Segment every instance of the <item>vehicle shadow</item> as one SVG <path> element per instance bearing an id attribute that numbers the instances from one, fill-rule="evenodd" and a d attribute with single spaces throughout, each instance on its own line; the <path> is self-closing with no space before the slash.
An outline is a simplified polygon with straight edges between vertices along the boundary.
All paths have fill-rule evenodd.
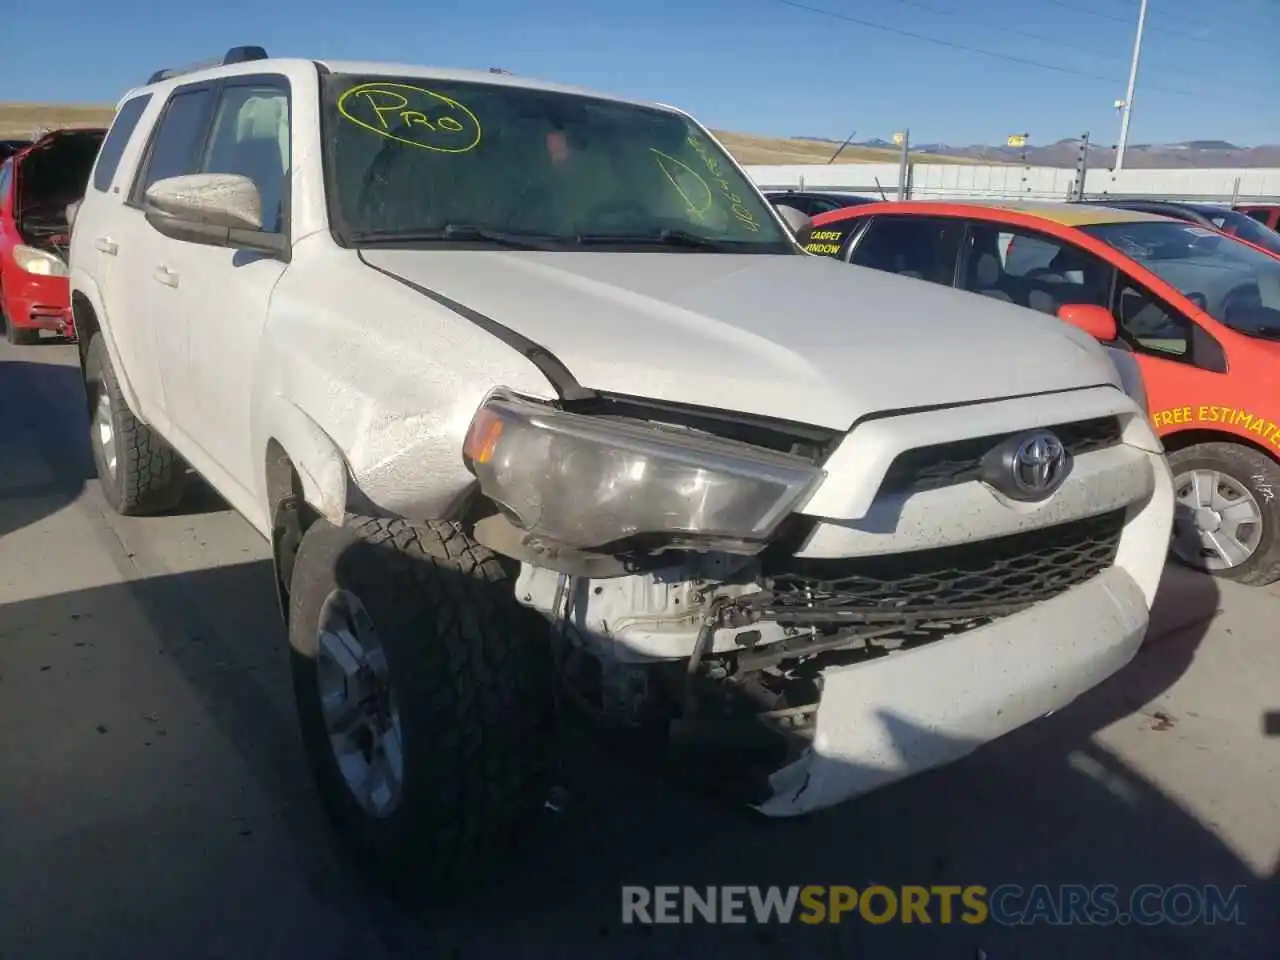
<path id="1" fill-rule="evenodd" d="M 1276 901 L 1255 885 L 1245 907 L 1246 926 L 1073 927 L 870 924 L 854 917 L 829 926 L 629 926 L 621 923 L 621 885 L 796 884 L 1115 884 L 1123 891 L 1138 883 L 1256 885 L 1259 879 L 1207 828 L 1095 739 L 1094 734 L 1150 702 L 1175 682 L 1195 656 L 1218 598 L 1214 581 L 1199 577 L 1194 598 L 1179 586 L 1180 624 L 1109 681 L 1054 716 L 1017 731 L 951 766 L 917 776 L 825 813 L 794 821 L 768 821 L 658 777 L 607 742 L 573 729 L 566 734 L 568 807 L 545 821 L 480 894 L 441 908 L 406 893 L 387 899 L 362 882 L 335 845 L 311 788 L 292 711 L 286 648 L 266 562 L 255 562 L 82 590 L 7 605 L 0 634 L 0 753 L 9 769 L 0 781 L 0 813 L 22 817 L 23 830 L 0 832 L 0 876 L 13 917 L 0 917 L 0 956 L 167 956 L 467 957 L 772 957 L 796 947 L 813 956 L 936 957 L 1078 957 L 1089 949 L 1110 956 L 1269 957 Z M 903 717 L 885 717 L 901 738 L 941 737 Z"/>
<path id="2" fill-rule="evenodd" d="M 78 366 L 57 361 L 66 354 L 50 351 L 48 359 L 28 360 L 25 348 L 16 360 L 11 349 L 0 361 L 0 536 L 20 530 L 67 506 L 82 494 L 86 483 L 97 475 L 87 439 L 90 429 L 85 397 Z M 201 478 L 188 470 L 188 489 L 174 514 L 191 515 L 219 512 L 230 508 Z"/>
<path id="3" fill-rule="evenodd" d="M 196 516 L 228 511 L 232 509 L 225 499 L 220 495 L 194 470 L 188 467 L 185 472 L 185 484 L 181 502 L 174 508 L 166 512 L 166 516 Z"/>
<path id="4" fill-rule="evenodd" d="M 0 365 L 0 537 L 36 522 L 75 500 L 82 493 L 86 481 L 94 475 L 94 465 L 85 440 L 88 429 L 84 398 L 78 368 L 57 363 L 9 359 L 9 353 Z M 69 433 L 67 423 L 75 424 L 79 430 Z"/>
<path id="5" fill-rule="evenodd" d="M 1263 716 L 1263 723 L 1264 735 L 1268 737 L 1280 737 L 1280 710 L 1270 710 Z M 1278 857 L 1270 879 L 1273 884 L 1280 885 L 1280 855 Z"/>

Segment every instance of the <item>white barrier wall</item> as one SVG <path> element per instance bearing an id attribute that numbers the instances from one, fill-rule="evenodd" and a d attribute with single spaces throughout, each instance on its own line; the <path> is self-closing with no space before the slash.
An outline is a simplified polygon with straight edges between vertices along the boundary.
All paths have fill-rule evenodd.
<path id="1" fill-rule="evenodd" d="M 1086 174 L 1085 195 L 1156 195 L 1161 197 L 1226 202 L 1237 196 L 1239 201 L 1261 200 L 1280 201 L 1280 168 L 1262 169 L 1126 170 L 1116 173 L 1100 168 Z M 916 164 L 909 166 L 909 196 L 914 199 L 1000 199 L 1059 200 L 1068 198 L 1076 177 L 1075 170 L 1011 165 Z M 811 164 L 776 166 L 750 166 L 745 169 L 761 188 L 796 188 L 841 190 L 873 196 L 897 197 L 899 174 L 898 164 Z"/>

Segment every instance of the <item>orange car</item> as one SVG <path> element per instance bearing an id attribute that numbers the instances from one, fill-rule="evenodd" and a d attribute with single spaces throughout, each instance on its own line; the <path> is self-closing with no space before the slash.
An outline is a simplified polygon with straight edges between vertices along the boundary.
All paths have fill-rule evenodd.
<path id="1" fill-rule="evenodd" d="M 1114 347 L 1131 349 L 1142 372 L 1154 424 L 1165 445 L 1179 500 L 1172 551 L 1180 561 L 1207 572 L 1254 585 L 1280 580 L 1280 259 L 1214 230 L 1152 214 L 1090 204 L 904 201 L 874 203 L 818 215 L 797 236 L 808 251 L 863 266 L 960 288 L 1072 320 Z"/>

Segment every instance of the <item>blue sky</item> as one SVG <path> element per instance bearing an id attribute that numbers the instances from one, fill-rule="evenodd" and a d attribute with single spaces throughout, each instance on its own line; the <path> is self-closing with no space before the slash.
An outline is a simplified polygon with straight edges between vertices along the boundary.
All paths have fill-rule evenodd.
<path id="1" fill-rule="evenodd" d="M 471 67 L 500 66 L 524 74 L 680 105 L 716 128 L 775 135 L 884 137 L 908 125 L 914 142 L 993 143 L 1024 130 L 1039 144 L 1090 131 L 1096 144 L 1114 144 L 1120 123 L 1112 102 L 1123 96 L 1139 0 L 793 0 L 415 0 L 359 4 L 351 0 L 220 0 L 188 7 L 145 0 L 62 0 L 56 5 L 14 2 L 0 22 L 0 101 L 111 102 L 156 68 L 215 56 L 233 44 L 258 43 L 277 55 L 394 60 Z M 1151 0 L 1130 142 L 1225 139 L 1244 144 L 1280 143 L 1280 0 Z M 1007 60 L 956 48 L 977 47 Z"/>

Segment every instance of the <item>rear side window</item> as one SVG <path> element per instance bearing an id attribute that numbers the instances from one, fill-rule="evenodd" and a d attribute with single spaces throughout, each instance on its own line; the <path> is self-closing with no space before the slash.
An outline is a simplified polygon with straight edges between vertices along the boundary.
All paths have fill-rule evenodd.
<path id="1" fill-rule="evenodd" d="M 1064 248 L 1063 244 L 1029 234 L 1010 231 L 999 232 L 998 246 L 1001 252 L 1004 272 L 1011 276 L 1024 278 L 1030 275 L 1034 276 L 1037 272 L 1047 270 Z M 972 229 L 976 231 L 993 229 L 985 225 L 975 224 Z"/>
<path id="2" fill-rule="evenodd" d="M 137 182 L 132 199 L 135 203 L 140 201 L 147 188 L 157 181 L 198 171 L 209 120 L 212 96 L 209 86 L 176 93 L 169 102 L 161 119 L 150 148 L 143 174 Z"/>
<path id="3" fill-rule="evenodd" d="M 201 172 L 239 174 L 252 180 L 259 191 L 262 215 L 262 230 L 273 233 L 281 231 L 288 181 L 290 140 L 289 95 L 282 78 L 278 81 L 248 83 L 225 87 L 218 107 Z"/>
<path id="4" fill-rule="evenodd" d="M 8 195 L 11 179 L 12 162 L 7 160 L 0 164 L 0 208 L 5 207 Z"/>
<path id="5" fill-rule="evenodd" d="M 886 216 L 876 216 L 856 246 L 851 262 L 857 265 L 950 286 L 954 283 L 956 264 L 965 223 L 957 219 L 914 216 Z"/>
<path id="6" fill-rule="evenodd" d="M 1100 258 L 1064 240 L 1006 225 L 986 222 L 971 222 L 959 286 L 969 291 L 1052 315 L 1065 305 L 1091 305 L 1109 307 L 1115 269 Z"/>
<path id="7" fill-rule="evenodd" d="M 108 133 L 101 146 L 94 170 L 92 181 L 93 187 L 100 192 L 106 192 L 110 187 L 124 151 L 144 111 L 152 98 L 152 94 L 145 94 L 127 101 L 118 111 Z"/>

